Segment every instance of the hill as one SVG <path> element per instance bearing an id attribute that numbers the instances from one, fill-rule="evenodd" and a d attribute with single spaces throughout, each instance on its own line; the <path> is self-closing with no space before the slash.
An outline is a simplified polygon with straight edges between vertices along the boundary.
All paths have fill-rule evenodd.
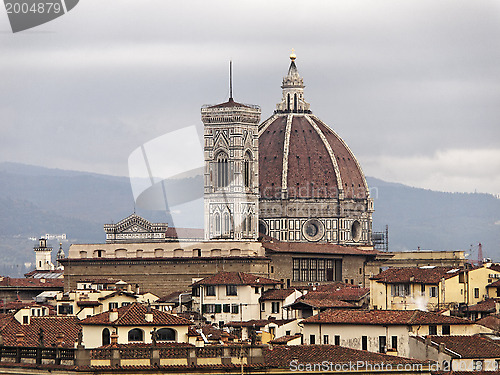
<path id="1" fill-rule="evenodd" d="M 18 265 L 33 261 L 31 237 L 38 237 L 46 233 L 67 233 L 68 241 L 62 244 L 66 251 L 70 243 L 104 242 L 103 224 L 117 221 L 129 215 L 134 209 L 134 202 L 128 178 L 73 171 L 59 170 L 13 163 L 0 163 L 0 258 L 5 266 Z M 382 231 L 389 224 L 389 250 L 402 251 L 417 248 L 439 250 L 469 250 L 471 245 L 483 244 L 485 256 L 500 260 L 500 200 L 491 195 L 484 194 L 447 193 L 415 188 L 368 177 L 368 181 L 375 204 L 373 231 Z M 138 214 L 152 221 L 169 221 L 164 212 L 137 210 Z M 55 240 L 51 245 L 57 248 L 58 244 Z"/>

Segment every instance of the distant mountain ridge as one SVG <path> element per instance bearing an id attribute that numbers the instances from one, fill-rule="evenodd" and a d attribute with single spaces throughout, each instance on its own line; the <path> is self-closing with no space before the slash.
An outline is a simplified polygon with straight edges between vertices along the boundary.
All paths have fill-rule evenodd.
<path id="1" fill-rule="evenodd" d="M 134 212 L 134 201 L 128 177 L 121 177 L 85 172 L 61 170 L 14 163 L 0 163 L 0 260 L 9 264 L 20 264 L 33 261 L 32 243 L 27 238 L 48 233 L 67 233 L 69 240 L 66 247 L 71 243 L 104 242 L 103 224 L 118 221 Z M 381 231 L 389 224 L 389 250 L 400 251 L 419 248 L 438 250 L 469 250 L 470 246 L 482 242 L 486 256 L 500 261 L 500 200 L 489 194 L 446 193 L 411 187 L 402 184 L 383 181 L 372 177 L 367 177 L 375 205 L 373 231 Z M 168 221 L 164 212 L 137 210 L 138 214 L 152 221 Z"/>

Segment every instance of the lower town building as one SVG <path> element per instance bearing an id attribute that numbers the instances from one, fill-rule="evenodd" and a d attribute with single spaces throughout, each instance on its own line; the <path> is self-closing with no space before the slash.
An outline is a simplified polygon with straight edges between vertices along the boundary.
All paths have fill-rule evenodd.
<path id="1" fill-rule="evenodd" d="M 410 357 L 409 336 L 436 335 L 470 335 L 483 332 L 488 333 L 492 331 L 485 327 L 475 324 L 469 320 L 416 310 L 412 311 L 378 310 L 363 311 L 357 310 L 329 310 L 310 317 L 302 321 L 303 328 L 304 343 L 310 345 L 327 344 L 334 344 L 357 349 L 383 353 L 392 353 L 399 356 Z"/>

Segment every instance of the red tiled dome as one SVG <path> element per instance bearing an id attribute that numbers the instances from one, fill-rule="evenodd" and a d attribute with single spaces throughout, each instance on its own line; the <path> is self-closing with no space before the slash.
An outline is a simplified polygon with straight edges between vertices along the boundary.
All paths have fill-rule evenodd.
<path id="1" fill-rule="evenodd" d="M 259 139 L 259 181 L 261 198 L 277 198 L 281 196 L 282 189 L 286 189 L 288 198 L 337 198 L 339 193 L 343 192 L 344 198 L 353 198 L 366 199 L 368 195 L 368 188 L 362 171 L 355 157 L 343 140 L 331 129 L 315 116 L 309 113 L 284 113 L 275 115 L 262 124 Z"/>

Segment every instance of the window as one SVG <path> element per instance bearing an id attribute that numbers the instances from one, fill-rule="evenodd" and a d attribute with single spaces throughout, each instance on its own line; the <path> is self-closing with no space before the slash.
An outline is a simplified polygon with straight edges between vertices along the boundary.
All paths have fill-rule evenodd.
<path id="1" fill-rule="evenodd" d="M 278 302 L 272 302 L 272 306 L 271 304 L 272 309 L 272 313 L 275 314 L 279 313 L 280 307 L 280 303 Z"/>
<path id="2" fill-rule="evenodd" d="M 237 294 L 237 286 L 235 285 L 226 285 L 226 295 L 229 296 L 236 296 Z"/>
<path id="3" fill-rule="evenodd" d="M 308 281 L 312 282 L 321 281 L 340 281 L 342 276 L 342 260 L 307 258 L 293 258 L 292 271 L 294 281 Z"/>
<path id="4" fill-rule="evenodd" d="M 421 295 L 424 296 L 425 296 L 425 284 L 421 284 Z"/>
<path id="5" fill-rule="evenodd" d="M 442 335 L 450 335 L 450 325 L 443 325 L 442 328 Z"/>
<path id="6" fill-rule="evenodd" d="M 157 331 L 157 340 L 160 341 L 175 341 L 176 339 L 176 331 L 170 328 L 162 328 Z"/>
<path id="7" fill-rule="evenodd" d="M 210 285 L 206 286 L 206 296 L 216 296 L 216 290 L 214 285 Z"/>
<path id="8" fill-rule="evenodd" d="M 133 341 L 142 342 L 144 339 L 143 331 L 141 329 L 135 328 L 128 332 L 128 341 L 131 342 Z"/>
<path id="9" fill-rule="evenodd" d="M 130 305 L 130 302 L 123 302 L 121 305 L 122 307 Z"/>
<path id="10" fill-rule="evenodd" d="M 225 313 L 229 313 L 230 311 L 230 305 L 228 304 L 224 304 L 223 307 L 223 312 Z"/>
<path id="11" fill-rule="evenodd" d="M 261 303 L 261 312 L 265 312 L 265 303 Z"/>
<path id="12" fill-rule="evenodd" d="M 379 336 L 379 352 L 381 353 L 385 353 L 386 351 L 386 336 Z"/>
<path id="13" fill-rule="evenodd" d="M 260 292 L 260 291 L 259 287 L 254 287 L 254 290 L 255 294 L 259 294 Z"/>
<path id="14" fill-rule="evenodd" d="M 111 302 L 107 305 L 109 306 L 109 310 L 116 309 L 119 307 L 118 304 L 118 302 Z"/>
<path id="15" fill-rule="evenodd" d="M 437 287 L 435 286 L 431 286 L 429 289 L 429 297 L 437 297 L 438 293 L 437 292 Z"/>
<path id="16" fill-rule="evenodd" d="M 396 296 L 403 297 L 410 295 L 410 285 L 408 284 L 392 284 L 391 287 L 392 296 Z"/>
<path id="17" fill-rule="evenodd" d="M 338 346 L 340 346 L 340 335 L 335 335 L 334 338 L 334 344 Z"/>
<path id="18" fill-rule="evenodd" d="M 110 330 L 108 328 L 104 328 L 102 332 L 102 345 L 110 345 Z"/>
<path id="19" fill-rule="evenodd" d="M 218 154 L 217 159 L 217 183 L 216 187 L 219 188 L 223 188 L 228 186 L 229 184 L 229 176 L 228 159 L 227 155 L 223 152 L 222 152 Z"/>
<path id="20" fill-rule="evenodd" d="M 234 314 L 238 314 L 239 312 L 239 306 L 238 304 L 235 304 L 231 305 L 231 313 Z"/>
<path id="21" fill-rule="evenodd" d="M 209 313 L 211 314 L 216 313 L 220 313 L 222 309 L 222 306 L 219 304 L 206 304 L 202 305 L 202 313 Z"/>
<path id="22" fill-rule="evenodd" d="M 27 316 L 23 316 L 23 324 L 25 325 L 29 324 L 29 317 Z"/>
<path id="23" fill-rule="evenodd" d="M 398 346 L 398 337 L 396 336 L 392 336 L 391 339 L 391 345 L 392 349 L 396 350 L 397 352 Z"/>
<path id="24" fill-rule="evenodd" d="M 329 337 L 328 335 L 324 335 L 323 338 L 323 344 L 325 345 L 329 345 Z"/>
<path id="25" fill-rule="evenodd" d="M 231 226 L 231 222 L 229 213 L 225 212 L 223 215 L 223 230 L 222 234 L 227 236 L 228 234 L 229 236 L 232 230 Z"/>
<path id="26" fill-rule="evenodd" d="M 429 325 L 429 335 L 437 335 L 437 326 L 435 325 Z"/>
<path id="27" fill-rule="evenodd" d="M 368 347 L 367 336 L 362 336 L 362 341 L 361 339 L 362 345 L 362 350 L 368 350 Z"/>
<path id="28" fill-rule="evenodd" d="M 310 345 L 315 345 L 315 335 L 313 334 L 310 335 L 310 339 L 309 342 L 310 340 Z"/>
<path id="29" fill-rule="evenodd" d="M 200 295 L 200 288 L 198 287 L 193 287 L 192 290 L 192 296 L 195 297 L 199 297 Z"/>
<path id="30" fill-rule="evenodd" d="M 288 329 L 285 333 L 286 336 L 290 336 L 291 335 L 291 331 L 289 330 Z"/>
<path id="31" fill-rule="evenodd" d="M 252 172 L 251 167 L 251 162 L 252 158 L 250 152 L 247 151 L 245 154 L 244 165 L 244 186 L 247 187 L 251 187 Z"/>
<path id="32" fill-rule="evenodd" d="M 73 314 L 73 306 L 68 304 L 62 304 L 64 305 L 59 305 L 58 310 L 58 314 L 62 315 Z"/>
<path id="33" fill-rule="evenodd" d="M 214 215 L 215 229 L 215 233 L 216 235 L 220 235 L 221 233 L 221 218 L 219 213 L 217 211 Z"/>
<path id="34" fill-rule="evenodd" d="M 474 298 L 479 298 L 480 293 L 479 292 L 479 288 L 474 288 Z"/>

